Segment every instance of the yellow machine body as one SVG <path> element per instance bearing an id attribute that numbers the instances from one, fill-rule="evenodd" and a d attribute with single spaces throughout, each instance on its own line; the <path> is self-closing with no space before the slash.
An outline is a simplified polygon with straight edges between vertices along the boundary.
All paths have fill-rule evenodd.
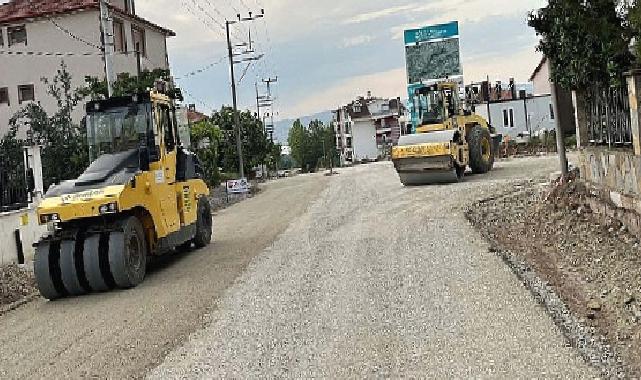
<path id="1" fill-rule="evenodd" d="M 427 88 L 432 101 L 435 117 L 421 117 L 423 121 L 422 125 L 418 126 L 415 134 L 401 137 L 398 145 L 392 148 L 392 160 L 403 183 L 407 185 L 419 185 L 423 184 L 456 182 L 462 178 L 468 166 L 472 166 L 474 172 L 485 172 L 490 170 L 494 160 L 490 127 L 485 119 L 477 115 L 464 111 L 458 96 L 458 84 L 450 82 L 443 82 Z M 470 147 L 471 139 L 476 146 Z M 471 157 L 471 153 L 477 153 L 475 157 Z"/>
<path id="2" fill-rule="evenodd" d="M 153 124 L 156 129 L 160 156 L 158 161 L 150 163 L 149 170 L 140 171 L 127 183 L 52 197 L 45 198 L 37 209 L 38 217 L 41 224 L 53 222 L 63 223 L 124 213 L 135 214 L 140 219 L 145 229 L 151 252 L 155 252 L 158 242 L 194 224 L 197 218 L 197 206 L 199 198 L 209 195 L 209 189 L 202 179 L 177 180 L 177 146 L 167 149 L 166 134 L 161 130 L 160 107 L 172 108 L 172 100 L 164 94 L 153 92 L 150 95 L 153 116 Z M 107 207 L 108 212 L 101 214 L 101 207 Z"/>

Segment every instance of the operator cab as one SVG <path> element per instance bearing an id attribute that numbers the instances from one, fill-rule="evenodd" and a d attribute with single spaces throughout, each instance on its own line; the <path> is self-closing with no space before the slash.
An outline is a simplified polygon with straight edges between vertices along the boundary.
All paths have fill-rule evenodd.
<path id="1" fill-rule="evenodd" d="M 176 159 L 176 181 L 200 177 L 202 173 L 196 157 L 181 145 L 180 128 L 173 101 L 170 97 L 155 91 L 129 96 L 117 97 L 89 102 L 86 107 L 87 146 L 90 160 L 90 165 L 78 179 L 53 186 L 45 195 L 51 197 L 100 188 L 106 186 L 127 184 L 139 171 L 149 171 L 154 166 L 160 166 L 164 159 Z"/>
<path id="2" fill-rule="evenodd" d="M 420 120 L 423 126 L 443 124 L 449 119 L 459 114 L 460 104 L 460 100 L 457 88 L 455 86 L 444 84 L 433 84 L 433 85 L 422 87 L 416 91 L 416 96 L 418 100 Z"/>

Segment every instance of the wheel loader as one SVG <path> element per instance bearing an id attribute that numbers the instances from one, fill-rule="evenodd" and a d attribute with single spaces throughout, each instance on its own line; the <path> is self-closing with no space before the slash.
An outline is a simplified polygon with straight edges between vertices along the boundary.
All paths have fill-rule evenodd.
<path id="1" fill-rule="evenodd" d="M 465 110 L 459 97 L 458 84 L 453 82 L 443 82 L 421 88 L 416 95 L 420 98 L 420 104 L 426 105 L 419 110 L 421 125 L 417 127 L 415 134 L 403 136 L 399 139 L 398 145 L 392 148 L 392 160 L 402 183 L 406 186 L 459 182 L 463 178 L 468 167 L 476 174 L 483 174 L 492 170 L 496 151 L 502 136 L 493 134 L 493 130 L 486 120 L 479 116 Z"/>
<path id="2" fill-rule="evenodd" d="M 175 102 L 164 85 L 158 85 L 154 90 L 136 95 L 89 102 L 86 107 L 87 142 L 91 165 L 78 179 L 51 186 L 37 210 L 40 224 L 49 226 L 49 233 L 36 244 L 34 268 L 37 285 L 42 295 L 51 300 L 120 288 L 124 289 L 138 286 L 145 277 L 148 259 L 179 249 L 200 248 L 210 243 L 212 234 L 212 215 L 208 199 L 209 189 L 202 179 L 202 173 L 196 157 L 181 145 L 175 111 Z"/>

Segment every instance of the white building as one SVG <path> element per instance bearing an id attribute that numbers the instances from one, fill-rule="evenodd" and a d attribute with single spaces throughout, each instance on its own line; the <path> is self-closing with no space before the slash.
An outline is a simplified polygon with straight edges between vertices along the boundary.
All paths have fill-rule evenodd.
<path id="1" fill-rule="evenodd" d="M 480 104 L 476 105 L 476 113 L 487 120 L 491 120 L 491 124 L 495 127 L 498 133 L 513 139 L 527 135 L 535 136 L 540 132 L 545 130 L 550 131 L 555 129 L 555 118 L 550 95 L 543 95 L 530 97 L 523 99 L 496 101 L 490 103 L 490 108 L 491 118 L 488 118 L 487 104 Z"/>
<path id="2" fill-rule="evenodd" d="M 98 0 L 13 0 L 0 6 L 0 138 L 7 132 L 9 118 L 29 102 L 38 102 L 50 113 L 57 109 L 54 99 L 47 94 L 46 86 L 42 83 L 41 78 L 52 78 L 63 60 L 72 76 L 73 88 L 82 87 L 86 76 L 105 78 L 104 60 L 100 49 L 103 40 Z M 142 69 L 168 68 L 166 38 L 176 35 L 172 31 L 157 25 L 136 15 L 134 0 L 110 0 L 110 11 L 113 18 L 113 30 L 115 54 L 113 58 L 114 74 L 127 72 L 135 75 L 137 71 L 136 46 L 140 48 L 142 55 Z M 79 105 L 74 114 L 74 120 L 79 121 L 83 114 L 83 107 Z"/>
<path id="3" fill-rule="evenodd" d="M 372 97 L 370 92 L 367 97 L 360 97 L 353 102 L 334 111 L 334 118 L 332 123 L 336 137 L 336 145 L 341 157 L 341 165 L 367 161 L 373 161 L 388 155 L 388 150 L 393 144 L 397 143 L 402 131 L 405 127 L 405 120 L 404 116 L 405 108 L 398 99 L 387 99 Z"/>

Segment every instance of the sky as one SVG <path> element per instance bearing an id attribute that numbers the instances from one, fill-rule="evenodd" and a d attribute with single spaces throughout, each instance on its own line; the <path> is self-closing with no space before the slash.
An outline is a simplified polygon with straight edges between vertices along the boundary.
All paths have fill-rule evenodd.
<path id="1" fill-rule="evenodd" d="M 222 26 L 225 18 L 234 19 L 239 12 L 246 15 L 249 10 L 265 9 L 265 19 L 234 25 L 232 31 L 234 43 L 246 42 L 251 31 L 256 51 L 266 54 L 264 58 L 248 68 L 239 64 L 236 68 L 237 79 L 243 78 L 239 86 L 239 103 L 242 108 L 256 109 L 254 82 L 264 78 L 278 76 L 278 84 L 273 87 L 278 118 L 294 118 L 334 109 L 371 90 L 374 96 L 393 97 L 406 97 L 406 81 L 403 30 L 457 20 L 460 24 L 463 68 L 466 82 L 477 81 L 487 77 L 504 80 L 514 76 L 519 82 L 527 81 L 540 60 L 540 54 L 535 51 L 537 36 L 527 25 L 527 12 L 545 5 L 545 0 L 319 0 L 136 0 L 137 12 L 140 16 L 175 31 L 178 35 L 168 40 L 169 55 L 173 73 L 184 90 L 188 101 L 208 112 L 225 104 L 231 104 L 231 95 L 225 36 Z M 186 73 L 209 66 L 208 70 L 198 75 L 183 78 Z"/>

